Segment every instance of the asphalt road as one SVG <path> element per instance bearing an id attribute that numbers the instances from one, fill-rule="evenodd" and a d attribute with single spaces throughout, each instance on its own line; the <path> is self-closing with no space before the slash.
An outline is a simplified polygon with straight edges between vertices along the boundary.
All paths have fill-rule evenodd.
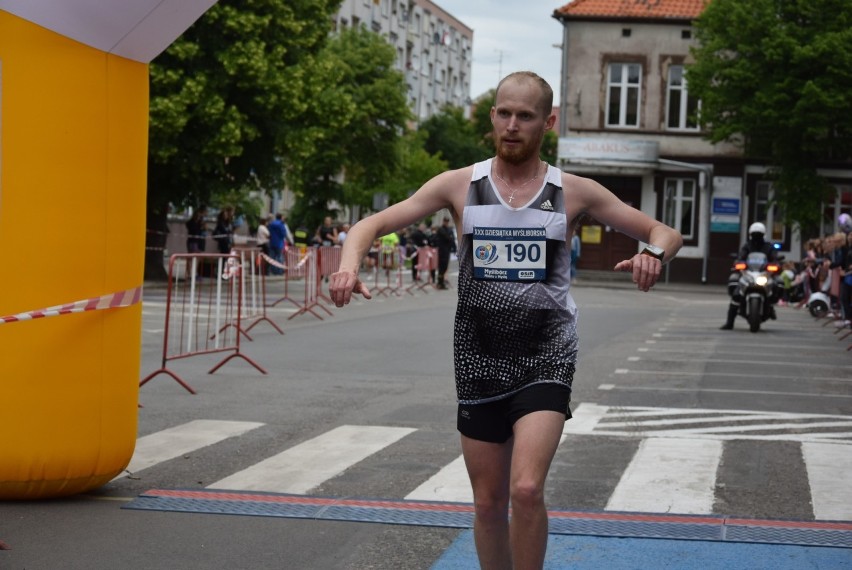
<path id="1" fill-rule="evenodd" d="M 159 375 L 140 389 L 139 438 L 151 438 L 186 425 L 204 425 L 208 434 L 223 426 L 236 432 L 125 475 L 86 495 L 50 501 L 0 503 L 0 540 L 12 549 L 0 551 L 0 570 L 218 568 L 380 569 L 429 568 L 459 536 L 459 529 L 367 523 L 133 510 L 120 508 L 150 489 L 247 489 L 219 484 L 270 458 L 309 446 L 346 426 L 373 427 L 392 439 L 340 472 L 332 473 L 299 494 L 321 497 L 361 497 L 404 500 L 459 456 L 452 377 L 451 343 L 455 296 L 453 291 L 356 301 L 347 308 L 295 316 L 296 306 L 284 302 L 268 311 L 285 335 L 261 321 L 240 344 L 243 353 L 269 372 L 263 375 L 244 360 L 232 359 L 212 375 L 207 371 L 225 358 L 221 353 L 171 361 L 168 366 L 199 393 L 191 395 L 167 375 Z M 728 302 L 721 287 L 662 286 L 650 293 L 637 292 L 624 283 L 591 283 L 580 280 L 573 293 L 580 308 L 581 359 L 575 379 L 572 407 L 578 417 L 566 423 L 566 436 L 552 467 L 546 501 L 553 508 L 597 511 L 708 512 L 760 518 L 809 520 L 852 519 L 819 499 L 820 484 L 809 459 L 829 446 L 840 465 L 852 460 L 852 355 L 832 328 L 795 309 L 779 308 L 779 317 L 753 335 L 741 319 L 734 331 L 719 331 Z M 696 506 L 689 492 L 642 497 L 642 457 L 654 462 L 654 442 L 683 444 L 675 457 L 657 467 L 688 478 L 709 460 L 709 503 Z M 150 286 L 145 292 L 141 377 L 161 367 L 165 291 Z M 852 510 L 849 487 L 839 480 L 824 491 Z M 306 477 L 319 470 L 324 456 L 318 454 L 305 465 Z"/>

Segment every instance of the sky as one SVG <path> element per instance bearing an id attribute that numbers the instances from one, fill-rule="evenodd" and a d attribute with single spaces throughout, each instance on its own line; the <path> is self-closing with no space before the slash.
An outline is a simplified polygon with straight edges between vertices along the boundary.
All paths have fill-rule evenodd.
<path id="1" fill-rule="evenodd" d="M 552 46 L 561 44 L 563 27 L 552 15 L 555 10 L 567 4 L 570 0 L 431 0 L 474 31 L 470 98 L 475 98 L 497 85 L 500 77 L 514 71 L 527 70 L 535 72 L 544 78 L 554 90 L 554 103 L 560 100 L 561 49 Z"/>

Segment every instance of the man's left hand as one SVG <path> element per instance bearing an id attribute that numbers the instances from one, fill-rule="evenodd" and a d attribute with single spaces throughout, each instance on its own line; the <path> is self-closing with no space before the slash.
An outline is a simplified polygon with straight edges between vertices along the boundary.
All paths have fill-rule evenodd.
<path id="1" fill-rule="evenodd" d="M 657 281 L 661 273 L 662 266 L 662 262 L 658 259 L 652 256 L 640 253 L 635 255 L 630 259 L 624 260 L 615 265 L 614 271 L 632 272 L 633 276 L 633 282 L 637 284 L 639 290 L 647 292 Z"/>

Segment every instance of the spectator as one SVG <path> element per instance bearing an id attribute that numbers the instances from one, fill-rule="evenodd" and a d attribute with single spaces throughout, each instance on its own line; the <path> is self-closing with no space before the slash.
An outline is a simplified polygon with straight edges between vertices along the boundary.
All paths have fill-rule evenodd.
<path id="1" fill-rule="evenodd" d="M 846 253 L 841 265 L 842 279 L 840 289 L 840 301 L 842 312 L 842 317 L 848 327 L 852 318 L 852 231 L 846 235 Z"/>
<path id="2" fill-rule="evenodd" d="M 350 227 L 351 227 L 349 223 L 343 223 L 338 230 L 338 244 L 342 246 L 349 231 Z"/>
<path id="3" fill-rule="evenodd" d="M 214 232 L 214 238 L 217 243 L 217 249 L 219 253 L 227 254 L 231 252 L 233 245 L 234 221 L 234 209 L 231 207 L 226 207 L 219 211 Z"/>
<path id="4" fill-rule="evenodd" d="M 273 221 L 269 225 L 270 243 L 269 241 L 270 257 L 280 264 L 283 264 L 283 259 L 284 246 L 287 236 L 286 228 L 283 221 L 283 217 L 281 213 L 277 213 Z M 282 268 L 273 265 L 270 272 L 275 275 L 282 275 L 284 271 Z"/>
<path id="5" fill-rule="evenodd" d="M 256 232 L 256 242 L 260 250 L 262 255 L 271 257 L 269 249 L 269 239 L 270 235 L 268 225 L 270 218 L 268 215 L 261 218 L 261 219 Z M 265 274 L 269 274 L 269 264 L 264 260 L 259 262 L 263 268 Z"/>
<path id="6" fill-rule="evenodd" d="M 581 255 L 581 241 L 578 234 L 574 233 L 571 242 L 571 258 L 570 262 L 571 280 L 575 281 L 577 277 L 577 265 Z"/>
<path id="7" fill-rule="evenodd" d="M 323 224 L 317 228 L 315 237 L 319 245 L 324 246 L 332 246 L 338 244 L 338 230 L 333 224 L 332 218 L 329 215 L 324 218 Z"/>
<path id="8" fill-rule="evenodd" d="M 438 263 L 437 288 L 442 289 L 447 289 L 446 273 L 448 269 L 450 256 L 451 252 L 456 251 L 456 243 L 454 231 L 450 226 L 450 217 L 444 217 L 441 225 L 437 231 L 436 243 L 438 251 Z"/>
<path id="9" fill-rule="evenodd" d="M 187 236 L 186 245 L 188 253 L 200 253 L 205 251 L 206 247 L 206 223 L 205 219 L 207 212 L 206 207 L 201 207 L 194 211 L 191 217 L 185 224 L 187 231 Z"/>
<path id="10" fill-rule="evenodd" d="M 411 253 L 409 256 L 411 259 L 412 279 L 416 281 L 419 280 L 419 275 L 417 269 L 417 265 L 419 260 L 418 253 L 419 248 L 425 247 L 429 245 L 429 240 L 427 234 L 427 225 L 422 221 L 417 228 L 413 230 L 410 236 L 409 243 L 413 248 Z"/>
<path id="11" fill-rule="evenodd" d="M 381 267 L 388 270 L 397 268 L 399 237 L 396 232 L 392 232 L 379 238 L 379 240 L 381 247 L 380 253 L 381 257 Z"/>
<path id="12" fill-rule="evenodd" d="M 298 248 L 300 256 L 304 256 L 307 248 L 309 244 L 309 233 L 307 229 L 304 224 L 300 224 L 297 228 L 294 233 L 294 246 Z"/>

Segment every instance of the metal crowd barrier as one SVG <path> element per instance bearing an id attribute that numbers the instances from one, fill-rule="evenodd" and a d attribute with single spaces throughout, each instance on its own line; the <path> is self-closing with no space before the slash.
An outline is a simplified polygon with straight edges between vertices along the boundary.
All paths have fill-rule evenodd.
<path id="1" fill-rule="evenodd" d="M 140 383 L 140 387 L 159 374 L 167 374 L 193 395 L 196 391 L 168 366 L 169 361 L 201 355 L 228 352 L 232 353 L 207 372 L 212 373 L 234 358 L 242 358 L 264 374 L 265 370 L 240 351 L 240 336 L 246 334 L 241 325 L 243 306 L 243 279 L 244 267 L 238 254 L 173 254 L 169 262 L 169 281 L 167 293 L 162 361 L 161 367 L 144 378 Z M 215 274 L 203 277 L 202 270 L 212 265 L 215 269 Z"/>
<path id="2" fill-rule="evenodd" d="M 306 261 L 304 257 L 297 248 L 291 247 L 284 252 L 284 267 L 280 268 L 283 276 L 283 295 L 267 306 L 274 307 L 280 303 L 287 301 L 295 305 L 299 310 L 304 306 L 290 295 L 290 284 L 291 280 L 301 280 L 305 278 L 306 274 Z"/>
<path id="3" fill-rule="evenodd" d="M 235 249 L 236 253 L 240 256 L 242 288 L 242 312 L 240 319 L 251 320 L 250 325 L 243 330 L 240 322 L 238 328 L 248 339 L 252 340 L 247 332 L 262 322 L 268 323 L 281 335 L 286 333 L 267 315 L 266 288 L 266 274 L 270 262 L 277 263 L 274 259 L 268 261 L 257 247 Z"/>
<path id="4" fill-rule="evenodd" d="M 428 293 L 427 288 L 435 288 L 435 277 L 437 270 L 437 261 L 438 257 L 436 248 L 427 246 L 417 248 L 417 259 L 415 267 L 417 279 L 405 290 L 413 295 L 412 290 L 419 290 Z"/>
<path id="5" fill-rule="evenodd" d="M 377 267 L 375 273 L 374 285 L 369 290 L 377 295 L 394 295 L 399 296 L 403 285 L 404 257 L 400 252 L 398 248 L 390 249 L 381 248 L 378 253 L 377 260 Z M 380 275 L 384 272 L 384 283 L 380 285 Z"/>

